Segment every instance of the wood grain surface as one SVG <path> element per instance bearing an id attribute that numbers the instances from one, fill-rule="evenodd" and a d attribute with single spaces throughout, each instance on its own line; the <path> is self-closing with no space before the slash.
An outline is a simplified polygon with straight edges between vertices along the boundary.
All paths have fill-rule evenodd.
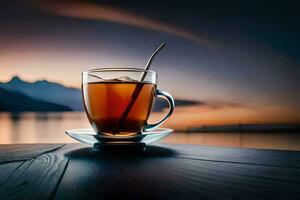
<path id="1" fill-rule="evenodd" d="M 145 151 L 137 152 L 128 152 L 125 148 L 112 152 L 96 150 L 90 147 L 80 144 L 39 144 L 35 145 L 0 145 L 0 199 L 300 199 L 300 152 L 292 151 L 265 150 L 211 147 L 192 145 L 182 145 L 160 144 L 147 147 Z"/>

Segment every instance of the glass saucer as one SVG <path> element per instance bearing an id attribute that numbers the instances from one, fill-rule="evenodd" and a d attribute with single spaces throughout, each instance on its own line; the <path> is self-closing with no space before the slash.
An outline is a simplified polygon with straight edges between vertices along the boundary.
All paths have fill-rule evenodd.
<path id="1" fill-rule="evenodd" d="M 167 136 L 173 131 L 172 129 L 164 128 L 159 128 L 149 131 L 143 132 L 143 133 L 131 136 L 110 136 L 97 134 L 92 128 L 87 128 L 83 129 L 74 129 L 66 130 L 65 133 L 69 136 L 78 141 L 89 145 L 93 145 L 96 149 L 100 146 L 107 145 L 119 146 L 128 145 L 146 145 L 157 141 L 162 139 Z"/>

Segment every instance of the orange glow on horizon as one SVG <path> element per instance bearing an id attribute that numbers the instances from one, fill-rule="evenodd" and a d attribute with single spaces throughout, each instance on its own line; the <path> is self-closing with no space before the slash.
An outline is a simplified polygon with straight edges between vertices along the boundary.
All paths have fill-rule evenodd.
<path id="1" fill-rule="evenodd" d="M 204 106 L 190 106 L 186 107 L 177 107 L 173 115 L 164 125 L 166 127 L 170 127 L 176 130 L 183 130 L 189 128 L 196 127 L 200 127 L 203 125 L 221 125 L 244 124 L 271 124 L 294 123 L 300 123 L 300 114 L 294 112 L 294 107 L 272 106 L 264 106 L 253 109 L 254 108 L 231 107 L 227 107 L 215 109 Z M 161 113 L 152 113 L 152 116 L 150 116 L 150 122 L 157 121 L 162 118 L 163 114 Z"/>
<path id="2" fill-rule="evenodd" d="M 300 108 L 296 106 L 286 106 L 282 105 L 278 106 L 274 105 L 264 105 L 262 106 L 258 105 L 250 107 L 245 107 L 237 105 L 221 103 L 216 102 L 217 108 L 212 105 L 180 106 L 176 107 L 174 113 L 171 117 L 163 126 L 172 128 L 176 130 L 183 130 L 189 128 L 195 127 L 199 127 L 203 125 L 219 125 L 242 124 L 271 124 L 294 123 L 300 123 L 300 113 L 294 111 Z M 165 111 L 164 113 L 152 113 L 150 117 L 150 122 L 158 122 L 164 115 Z M 61 83 L 67 86 L 72 87 L 80 88 L 80 79 L 78 79 L 77 83 L 71 84 L 64 84 L 63 82 L 57 81 L 55 82 Z M 10 80 L 12 78 L 10 76 L 4 77 L 0 76 L 1 81 L 5 82 Z M 21 78 L 26 81 L 32 82 L 36 81 L 35 77 L 23 79 L 23 75 Z M 49 80 L 45 78 L 41 78 L 40 80 L 44 79 Z"/>

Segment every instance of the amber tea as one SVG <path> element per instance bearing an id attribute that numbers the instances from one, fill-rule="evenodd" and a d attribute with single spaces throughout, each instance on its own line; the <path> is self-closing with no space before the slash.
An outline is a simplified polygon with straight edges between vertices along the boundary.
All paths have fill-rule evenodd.
<path id="1" fill-rule="evenodd" d="M 82 84 L 84 104 L 89 121 L 95 130 L 99 133 L 109 135 L 132 135 L 141 132 L 143 127 L 146 123 L 152 108 L 156 89 L 156 85 L 152 83 L 132 81 L 133 82 L 115 81 L 104 81 L 100 82 L 93 82 Z M 128 114 L 124 114 L 130 103 L 133 106 L 128 110 Z"/>
<path id="2" fill-rule="evenodd" d="M 144 138 L 146 134 L 158 129 L 172 114 L 175 106 L 174 100 L 171 95 L 167 92 L 156 88 L 157 80 L 157 72 L 135 68 L 100 68 L 82 72 L 82 92 L 85 109 L 88 118 L 94 130 L 99 136 L 104 135 L 117 137 L 106 137 L 106 139 L 110 138 L 119 139 L 123 136 L 122 139 L 128 139 L 128 136 L 143 134 L 145 135 L 141 137 L 130 137 L 131 139 Z M 166 115 L 159 121 L 155 123 L 151 123 L 147 122 L 149 116 L 154 102 L 154 98 L 161 98 L 168 102 L 169 106 L 169 109 Z"/>

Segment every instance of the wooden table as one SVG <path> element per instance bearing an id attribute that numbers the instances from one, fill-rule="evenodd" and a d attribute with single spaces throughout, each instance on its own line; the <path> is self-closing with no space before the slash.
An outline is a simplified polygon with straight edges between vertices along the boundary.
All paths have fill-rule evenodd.
<path id="1" fill-rule="evenodd" d="M 300 152 L 286 151 L 243 149 L 207 147 L 192 145 L 182 145 L 160 144 L 153 146 L 148 146 L 145 152 L 127 154 L 97 151 L 90 147 L 80 144 L 34 144 L 32 145 L 0 145 L 0 199 L 129 199 L 300 199 Z"/>

